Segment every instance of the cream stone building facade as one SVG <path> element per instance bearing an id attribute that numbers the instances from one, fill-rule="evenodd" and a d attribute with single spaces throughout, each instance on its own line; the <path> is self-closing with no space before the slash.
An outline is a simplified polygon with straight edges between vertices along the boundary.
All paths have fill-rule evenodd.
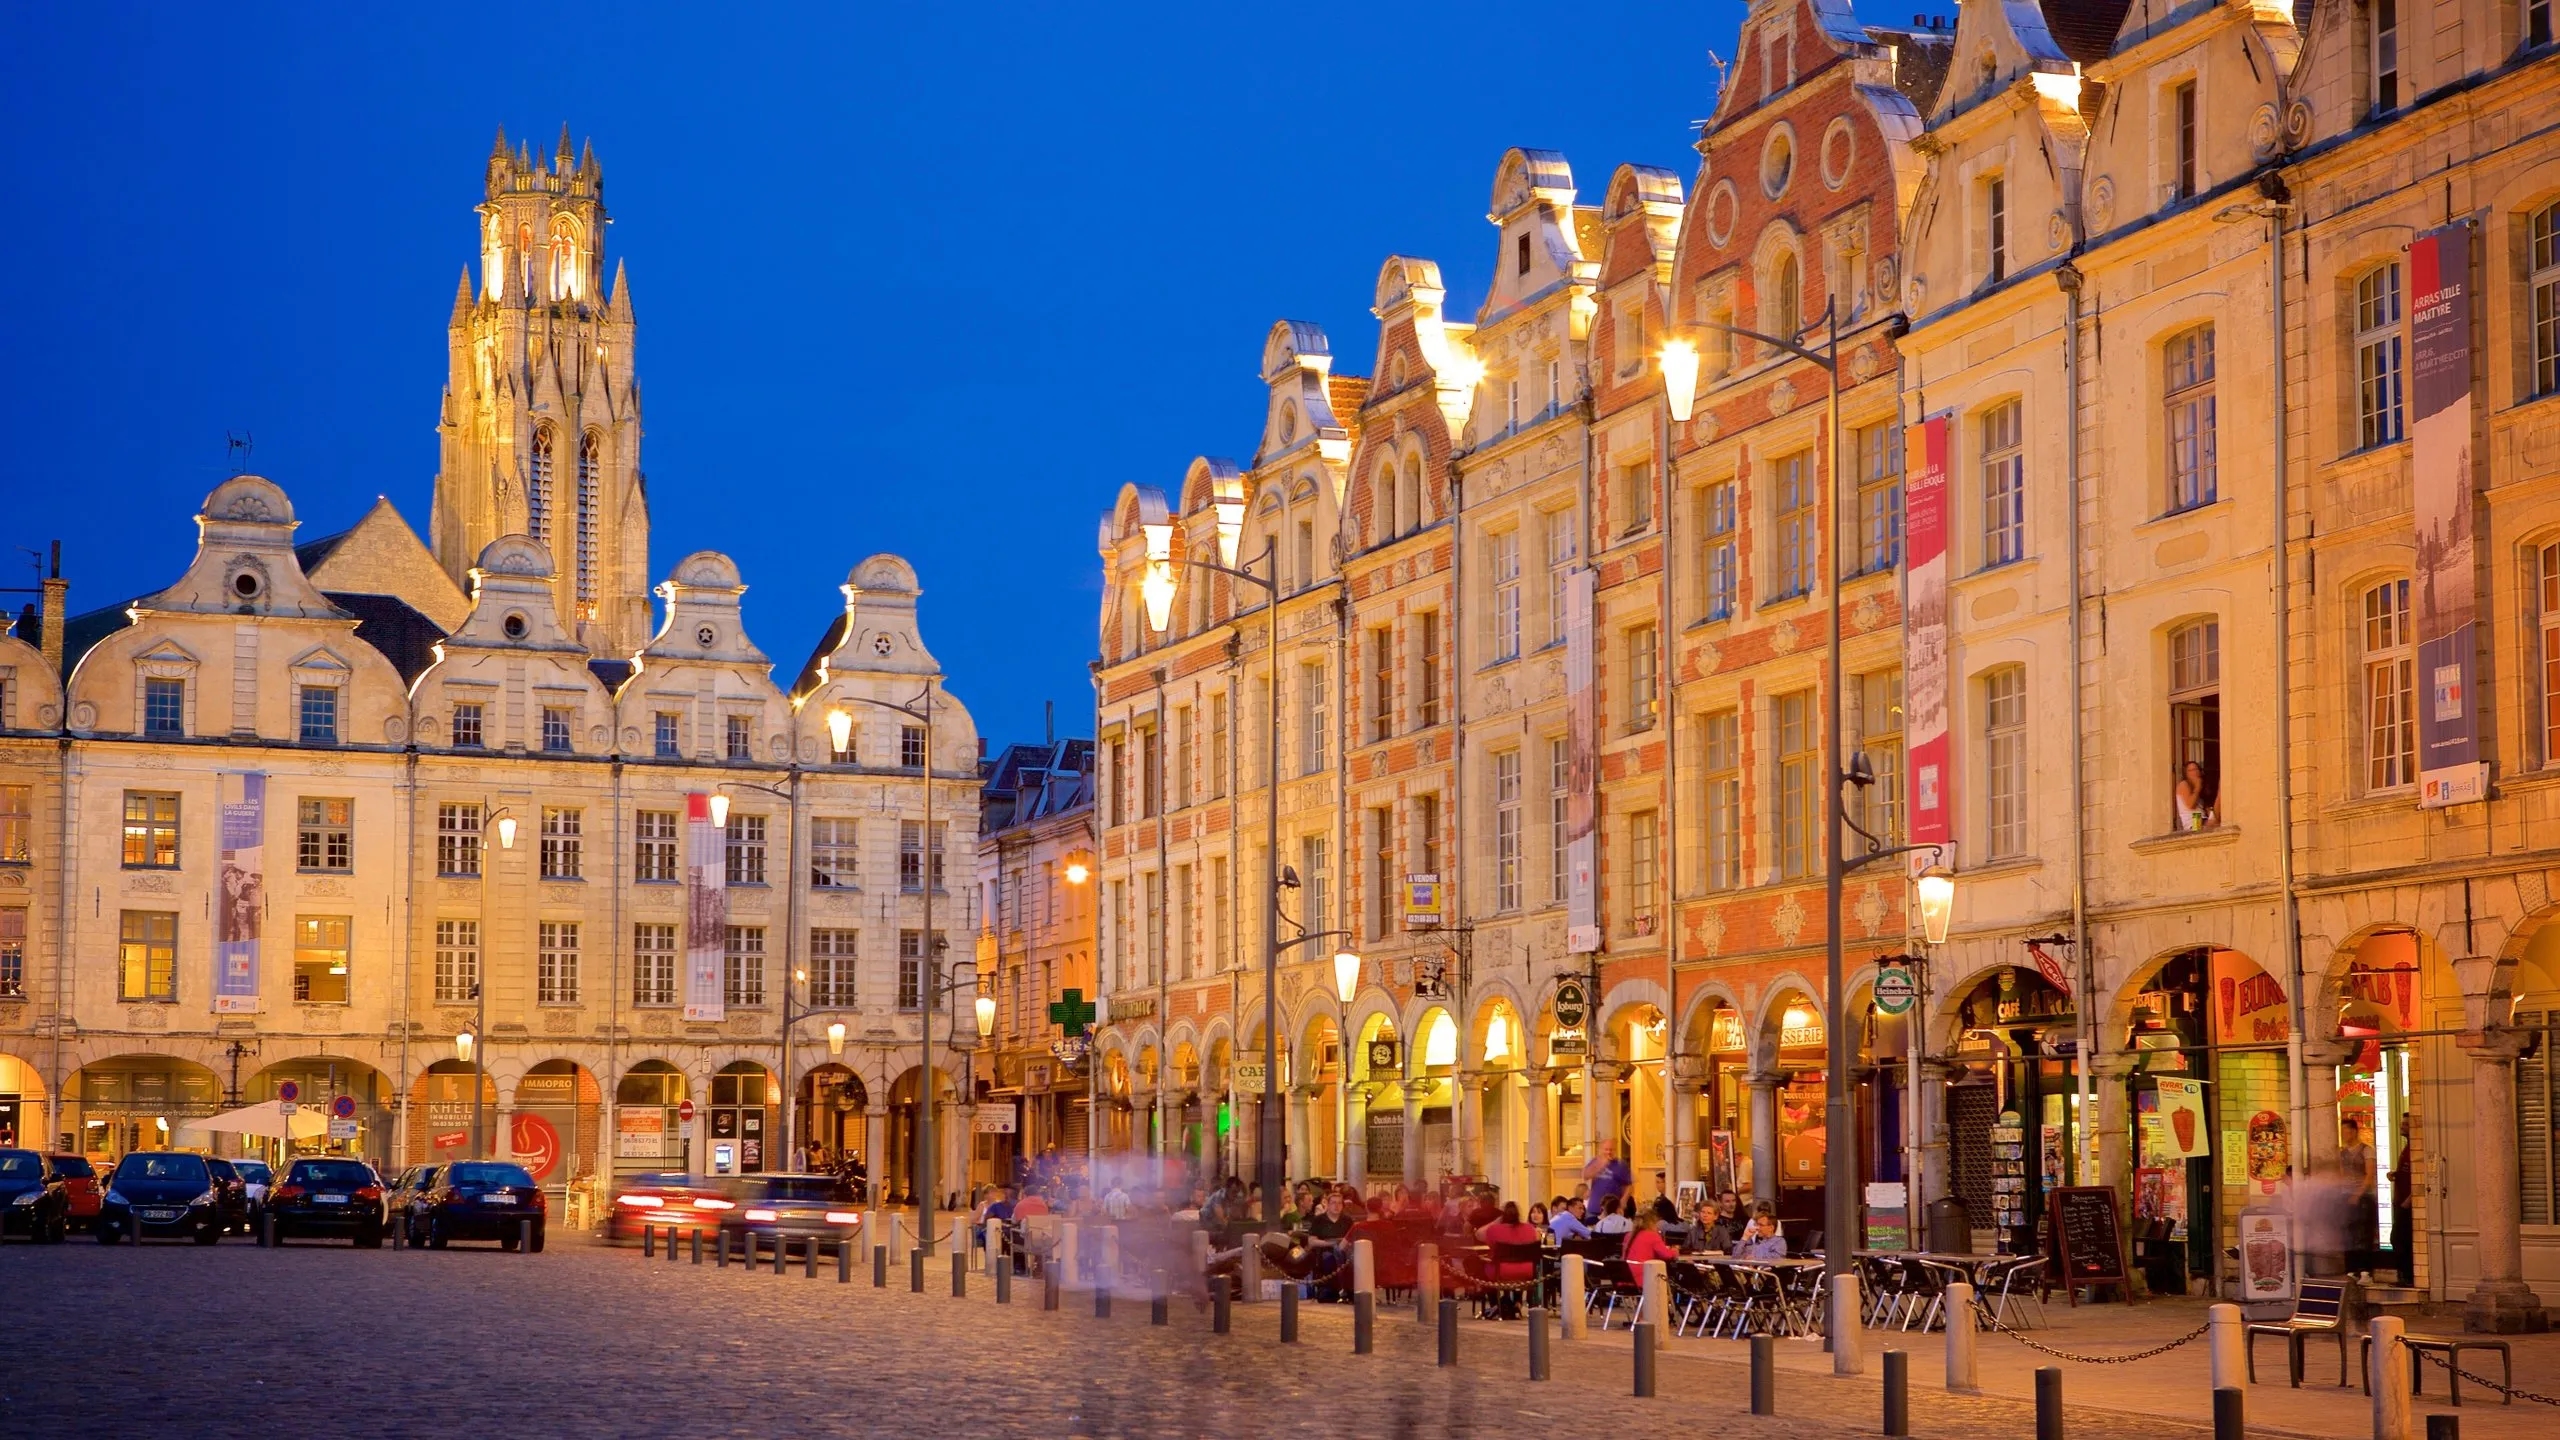
<path id="1" fill-rule="evenodd" d="M 321 1144 L 390 1167 L 483 1150 L 523 1160 L 555 1189 L 625 1170 L 783 1168 L 809 1157 L 860 1157 L 893 1194 L 909 1187 L 919 1090 L 941 1111 L 939 1172 L 957 1189 L 969 1146 L 970 955 L 947 940 L 976 933 L 977 736 L 919 627 L 917 575 L 894 554 L 857 563 L 807 665 L 784 685 L 745 628 L 737 567 L 708 550 L 678 561 L 651 601 L 628 564 L 562 571 L 524 513 L 462 504 L 458 477 L 500 473 L 457 462 L 450 423 L 435 553 L 383 501 L 346 533 L 298 542 L 295 506 L 271 480 L 238 475 L 206 497 L 193 564 L 161 592 L 74 617 L 55 584 L 29 638 L 0 636 L 0 1127 L 102 1159 L 166 1143 L 215 1143 L 187 1122 L 286 1096 L 351 1113 Z M 593 249 L 550 270 L 501 246 L 472 325 L 596 323 Z M 509 382 L 476 394 L 484 434 L 578 433 L 604 398 Z M 492 159 L 492 180 L 575 201 L 556 237 L 598 234 L 593 157 L 572 166 Z M 609 545 L 645 545 L 645 512 L 624 505 Z M 636 456 L 633 418 L 599 433 L 626 465 Z M 534 307 L 512 303 L 525 275 L 554 277 Z M 553 542 L 576 544 L 573 508 Z M 919 1084 L 930 1028 L 934 1075 Z"/>

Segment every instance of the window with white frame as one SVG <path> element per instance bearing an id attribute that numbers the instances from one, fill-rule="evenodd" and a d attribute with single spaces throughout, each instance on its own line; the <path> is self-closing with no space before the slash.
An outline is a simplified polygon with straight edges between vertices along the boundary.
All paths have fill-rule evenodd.
<path id="1" fill-rule="evenodd" d="M 656 712 L 653 716 L 653 754 L 655 758 L 673 759 L 681 757 L 679 735 L 680 716 L 672 712 Z M 839 757 L 849 762 L 850 755 Z"/>
<path id="2" fill-rule="evenodd" d="M 1298 749 L 1300 775 L 1316 774 L 1325 769 L 1330 729 L 1330 696 L 1324 663 L 1316 662 L 1299 665 L 1300 729 Z"/>
<path id="3" fill-rule="evenodd" d="M 572 712 L 568 707 L 544 707 L 542 714 L 542 750 L 551 753 L 569 753 L 573 750 L 572 731 Z M 745 758 L 744 754 L 732 748 L 733 758 Z M 733 744 L 737 738 L 733 726 Z"/>
<path id="4" fill-rule="evenodd" d="M 822 817 L 810 820 L 811 884 L 817 888 L 853 888 L 859 885 L 858 854 L 859 821 L 852 817 Z"/>
<path id="5" fill-rule="evenodd" d="M 765 1003 L 765 973 L 766 933 L 764 927 L 730 925 L 725 932 L 723 979 L 725 1004 L 730 1007 L 761 1008 Z"/>
<path id="6" fill-rule="evenodd" d="M 809 1004 L 816 1009 L 845 1009 L 855 1006 L 858 944 L 858 931 L 841 928 L 814 928 L 810 933 Z"/>
<path id="7" fill-rule="evenodd" d="M 2397 0 L 2369 0 L 2369 58 L 2374 111 L 2379 112 L 2396 109 L 2400 102 Z"/>
<path id="8" fill-rule="evenodd" d="M 0 907 L 0 997 L 23 998 L 26 994 L 26 950 L 28 909 L 23 906 Z"/>
<path id="9" fill-rule="evenodd" d="M 1799 263 L 1793 251 L 1783 251 L 1772 263 L 1769 274 L 1769 291 L 1760 314 L 1764 333 L 1781 339 L 1793 339 L 1801 326 L 1801 279 Z"/>
<path id="10" fill-rule="evenodd" d="M 298 711 L 298 735 L 300 743 L 311 745 L 333 745 L 338 743 L 341 688 L 333 685 L 305 684 L 297 687 Z"/>
<path id="11" fill-rule="evenodd" d="M 1442 669 L 1443 665 L 1440 619 L 1438 611 L 1422 610 L 1414 613 L 1411 622 L 1414 651 L 1414 716 L 1416 727 L 1428 729 L 1441 723 Z"/>
<path id="12" fill-rule="evenodd" d="M 2168 470 L 2168 508 L 2175 512 L 2214 502 L 2217 497 L 2215 347 L 2215 328 L 2206 324 L 2171 338 L 2164 348 L 2164 439 Z"/>
<path id="13" fill-rule="evenodd" d="M 1139 813 L 1142 818 L 1154 818 L 1162 814 L 1164 809 L 1163 738 L 1160 727 L 1152 722 L 1138 727 L 1139 776 Z"/>
<path id="14" fill-rule="evenodd" d="M 297 802 L 297 868 L 303 872 L 346 873 L 352 870 L 352 799 L 333 797 L 300 797 Z M 0 858 L 6 858 L 5 836 L 0 834 Z"/>
<path id="15" fill-rule="evenodd" d="M 920 1011 L 924 1006 L 924 944 L 922 932 L 914 930 L 901 930 L 899 937 L 896 1003 L 899 1010 L 909 1012 Z"/>
<path id="16" fill-rule="evenodd" d="M 1229 707 L 1227 693 L 1220 691 L 1209 696 L 1207 794 L 1212 798 L 1223 798 L 1227 792 L 1227 773 L 1229 765 Z"/>
<path id="17" fill-rule="evenodd" d="M 2560 767 L 2560 542 L 2543 544 L 2534 551 L 2536 608 L 2537 680 L 2539 695 L 2537 725 L 2540 738 L 2540 762 L 2544 768 Z"/>
<path id="18" fill-rule="evenodd" d="M 173 1002 L 177 999 L 175 981 L 177 912 L 125 910 L 120 913 L 119 1000 Z"/>
<path id="19" fill-rule="evenodd" d="M 1858 753 L 1864 755 L 1874 782 L 1853 791 L 1860 826 L 1889 845 L 1901 843 L 1904 799 L 1903 770 L 1904 709 L 1903 674 L 1899 667 L 1854 676 L 1850 693 L 1855 703 L 1854 724 Z"/>
<path id="20" fill-rule="evenodd" d="M 1300 589 L 1312 587 L 1318 580 L 1316 535 L 1313 519 L 1300 519 L 1296 524 L 1295 541 L 1296 586 Z"/>
<path id="21" fill-rule="evenodd" d="M 1819 563 L 1819 526 L 1811 454 L 1801 452 L 1778 459 L 1771 468 L 1771 483 L 1778 589 L 1774 598 L 1791 598 L 1811 593 Z"/>
<path id="22" fill-rule="evenodd" d="M 1162 872 L 1151 870 L 1140 876 L 1141 903 L 1146 921 L 1143 937 L 1146 981 L 1151 985 L 1164 978 L 1165 881 Z"/>
<path id="23" fill-rule="evenodd" d="M 155 738 L 178 738 L 184 735 L 184 705 L 185 683 L 183 679 L 153 677 L 144 680 L 144 713 L 143 734 Z"/>
<path id="24" fill-rule="evenodd" d="M 635 925 L 633 944 L 634 967 L 633 1004 L 640 1006 L 671 1006 L 677 1003 L 676 925 L 670 923 L 642 922 Z"/>
<path id="25" fill-rule="evenodd" d="M 1814 692 L 1806 690 L 1776 696 L 1772 715 L 1775 744 L 1777 792 L 1775 832 L 1779 879 L 1799 879 L 1811 875 L 1821 860 L 1819 830 L 1822 796 L 1819 778 L 1819 731 Z"/>
<path id="26" fill-rule="evenodd" d="M 1985 569 L 2025 558 L 2023 429 L 2021 403 L 2012 399 L 1982 414 L 1979 425 L 1981 444 L 1980 470 L 1982 525 L 1982 564 Z"/>
<path id="27" fill-rule="evenodd" d="M 2358 390 L 2359 444 L 2363 449 L 2398 442 L 2404 435 L 2401 267 L 2396 260 L 2368 272 L 2356 281 L 2354 343 Z"/>
<path id="28" fill-rule="evenodd" d="M 1702 493 L 1704 555 L 1701 568 L 1704 620 L 1719 621 L 1734 618 L 1738 577 L 1736 549 L 1737 527 L 1737 484 L 1729 481 L 1708 486 Z"/>
<path id="29" fill-rule="evenodd" d="M 2024 668 L 2014 666 L 1992 671 L 1982 681 L 1986 842 L 1987 857 L 1997 860 L 2021 856 L 2026 852 L 2027 828 L 2026 686 Z"/>
<path id="30" fill-rule="evenodd" d="M 1548 876 L 1547 901 L 1561 904 L 1567 899 L 1569 887 L 1570 801 L 1570 746 L 1566 738 L 1558 737 L 1547 741 L 1548 777 Z"/>
<path id="31" fill-rule="evenodd" d="M 1380 626 L 1371 628 L 1368 635 L 1369 666 L 1367 740 L 1372 744 L 1392 738 L 1395 691 L 1395 660 L 1393 631 L 1391 627 Z"/>
<path id="32" fill-rule="evenodd" d="M 1702 723 L 1705 811 L 1706 883 L 1710 889 L 1727 890 L 1741 885 L 1741 753 L 1738 711 L 1726 710 L 1707 714 Z"/>
<path id="33" fill-rule="evenodd" d="M 439 803 L 437 815 L 437 845 L 438 875 L 450 877 L 477 877 L 480 873 L 484 813 L 481 805 L 474 803 Z"/>
<path id="34" fill-rule="evenodd" d="M 1628 913 L 1631 932 L 1637 935 L 1650 935 L 1656 933 L 1659 907 L 1659 832 L 1657 812 L 1648 809 L 1632 813 L 1628 819 L 1629 878 Z"/>
<path id="35" fill-rule="evenodd" d="M 440 919 L 435 922 L 434 993 L 436 1002 L 443 1004 L 467 1003 L 476 998 L 480 981 L 479 922 L 471 919 Z"/>
<path id="36" fill-rule="evenodd" d="M 1169 975 L 1179 978 L 1192 978 L 1195 973 L 1196 951 L 1192 936 L 1192 921 L 1195 895 L 1193 866 L 1187 864 L 1175 866 L 1169 912 L 1168 961 Z"/>
<path id="37" fill-rule="evenodd" d="M 678 860 L 678 817 L 674 811 L 641 810 L 636 813 L 634 868 L 635 879 L 644 882 L 674 882 L 681 878 Z"/>
<path id="38" fill-rule="evenodd" d="M 546 807 L 541 812 L 540 865 L 542 878 L 553 880 L 582 878 L 582 811 L 577 808 Z"/>
<path id="39" fill-rule="evenodd" d="M 2219 750 L 2219 622 L 2203 619 L 2172 629 L 2168 638 L 2172 770 L 2173 828 L 2181 831 L 2213 828 L 2218 822 Z"/>
<path id="40" fill-rule="evenodd" d="M 2532 48 L 2551 44 L 2554 37 L 2553 0 L 2522 0 L 2524 20 L 2524 43 Z"/>
<path id="41" fill-rule="evenodd" d="M 1521 866 L 1522 861 L 1521 752 L 1515 748 L 1496 752 L 1492 758 L 1495 823 L 1494 850 L 1495 909 L 1506 912 L 1520 910 L 1522 903 Z"/>
<path id="42" fill-rule="evenodd" d="M 537 983 L 537 1004 L 567 1005 L 578 1003 L 580 991 L 579 945 L 581 924 L 574 921 L 541 921 L 538 928 Z"/>
<path id="43" fill-rule="evenodd" d="M 2170 85 L 2163 95 L 2160 115 L 2161 151 L 2169 194 L 2171 200 L 2191 199 L 2199 193 L 2198 97 L 2196 80 L 2191 77 Z"/>
<path id="44" fill-rule="evenodd" d="M 1997 283 L 2007 278 L 2009 263 L 2007 196 L 2004 176 L 1995 172 L 1976 182 L 1982 217 L 1983 276 L 1986 283 Z"/>
<path id="45" fill-rule="evenodd" d="M 2366 588 L 2362 597 L 2363 707 L 2367 790 L 2380 791 L 2414 784 L 2417 777 L 2415 731 L 2414 640 L 2411 624 L 2410 580 L 2401 577 Z"/>
<path id="46" fill-rule="evenodd" d="M 1858 573 L 1865 574 L 1888 570 L 1901 561 L 1903 529 L 1903 500 L 1900 470 L 1900 436 L 1898 422 L 1887 420 L 1852 431 L 1852 447 L 1856 466 Z"/>
<path id="47" fill-rule="evenodd" d="M 1520 651 L 1521 617 L 1519 537 L 1516 531 L 1502 531 L 1488 535 L 1490 593 L 1491 659 L 1498 661 L 1516 658 Z"/>
<path id="48" fill-rule="evenodd" d="M 1627 666 L 1627 726 L 1630 731 L 1650 730 L 1655 724 L 1660 710 L 1657 688 L 1659 672 L 1659 633 L 1656 626 L 1648 624 L 1630 628 L 1625 635 Z"/>
<path id="49" fill-rule="evenodd" d="M 1171 777 L 1171 800 L 1175 808 L 1186 808 L 1194 802 L 1197 794 L 1194 758 L 1194 709 L 1188 705 L 1176 708 L 1174 730 L 1175 742 L 1173 771 Z"/>
<path id="50" fill-rule="evenodd" d="M 728 819 L 725 831 L 726 884 L 733 886 L 766 884 L 767 830 L 766 816 L 732 814 Z"/>
<path id="51" fill-rule="evenodd" d="M 1652 518 L 1653 479 L 1650 461 L 1641 460 L 1617 468 L 1613 487 L 1618 501 L 1621 537 L 1638 534 L 1650 526 Z"/>
<path id="52" fill-rule="evenodd" d="M 2535 210 L 2528 220 L 2528 279 L 2531 334 L 2531 395 L 2540 396 L 2560 393 L 2560 200 Z"/>
<path id="53" fill-rule="evenodd" d="M 921 772 L 925 769 L 927 761 L 927 735 L 924 727 L 915 725 L 901 725 L 900 730 L 900 766 L 905 769 Z"/>
<path id="54" fill-rule="evenodd" d="M 1328 848 L 1326 839 L 1321 836 L 1305 836 L 1300 841 L 1299 865 L 1301 885 L 1301 922 L 1309 932 L 1329 928 L 1330 898 L 1327 872 Z"/>
<path id="55" fill-rule="evenodd" d="M 484 706 L 481 702 L 456 702 L 453 707 L 451 726 L 451 742 L 455 749 L 485 749 Z"/>
<path id="56" fill-rule="evenodd" d="M 1548 573 L 1547 639 L 1550 644 L 1564 642 L 1568 623 L 1568 581 L 1578 554 L 1578 528 L 1574 509 L 1567 508 L 1541 512 L 1539 521 L 1544 541 L 1544 559 Z"/>
<path id="57" fill-rule="evenodd" d="M 33 788 L 27 784 L 0 785 L 0 864 L 26 864 L 31 860 L 33 824 Z"/>
<path id="58" fill-rule="evenodd" d="M 126 869 L 180 869 L 180 795 L 173 792 L 128 791 L 123 794 L 123 826 L 122 867 Z"/>

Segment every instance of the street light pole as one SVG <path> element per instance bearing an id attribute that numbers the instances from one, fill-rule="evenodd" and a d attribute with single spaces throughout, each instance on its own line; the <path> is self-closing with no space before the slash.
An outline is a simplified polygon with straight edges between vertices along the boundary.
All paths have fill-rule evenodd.
<path id="1" fill-rule="evenodd" d="M 494 938 L 488 904 L 490 863 L 483 834 L 479 862 L 481 885 L 480 943 L 477 950 L 474 981 L 475 1019 L 471 1055 L 474 1067 L 472 1150 L 475 1159 L 489 1159 L 485 1121 L 486 1062 L 487 1052 L 486 981 Z M 517 824 L 510 810 L 502 807 L 487 818 L 498 831 L 501 852 L 511 851 Z"/>

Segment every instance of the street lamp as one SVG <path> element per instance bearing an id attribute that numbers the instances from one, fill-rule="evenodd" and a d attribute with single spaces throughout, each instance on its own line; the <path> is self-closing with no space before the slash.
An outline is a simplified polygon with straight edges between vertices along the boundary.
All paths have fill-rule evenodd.
<path id="1" fill-rule="evenodd" d="M 1335 955 L 1333 963 L 1335 992 L 1342 1009 L 1338 1024 L 1339 1064 L 1337 1078 L 1337 1135 L 1340 1154 L 1337 1182 L 1347 1184 L 1349 1176 L 1348 1083 L 1352 1040 L 1348 1030 L 1349 1009 L 1358 991 L 1362 959 L 1354 952 L 1343 950 Z"/>
<path id="2" fill-rule="evenodd" d="M 1925 939 L 1932 945 L 1944 944 L 1952 910 L 1955 885 L 1953 873 L 1941 864 L 1932 863 L 1916 878 L 1915 886 Z"/>
<path id="3" fill-rule="evenodd" d="M 473 987 L 476 1015 L 473 1032 L 456 1037 L 457 1057 L 474 1064 L 472 1146 L 474 1159 L 487 1159 L 485 1114 L 486 1060 L 476 1037 L 487 1033 L 486 994 L 486 975 L 494 933 L 488 923 L 488 865 L 484 856 L 480 866 L 483 929 Z M 493 817 L 502 852 L 512 850 L 518 825 L 510 810 L 502 807 Z"/>
<path id="4" fill-rule="evenodd" d="M 1856 1310 L 1848 1307 L 1845 1327 L 1838 1316 L 1849 1300 L 1858 1217 L 1855 1134 L 1850 1093 L 1850 1028 L 1847 1024 L 1842 926 L 1845 880 L 1852 871 L 1882 859 L 1923 849 L 1942 856 L 1942 846 L 1888 845 L 1846 817 L 1845 786 L 1873 784 L 1875 777 L 1863 754 L 1844 769 L 1842 724 L 1843 686 L 1840 543 L 1840 317 L 1836 302 L 1825 306 L 1822 349 L 1810 349 L 1794 336 L 1776 336 L 1725 324 L 1698 321 L 1702 328 L 1749 339 L 1820 367 L 1826 376 L 1827 495 L 1832 534 L 1823 548 L 1827 575 L 1827 717 L 1824 768 L 1830 779 L 1826 796 L 1826 1054 L 1824 1254 L 1835 1306 L 1830 1333 L 1844 1339 L 1855 1331 Z M 1674 340 L 1661 355 L 1667 401 L 1675 414 L 1685 412 L 1694 393 L 1695 347 Z M 1942 938 L 1953 889 L 1952 874 L 1935 864 L 1917 886 L 1925 925 L 1936 907 L 1936 935 Z M 1855 1345 L 1835 1343 L 1835 1371 L 1853 1374 L 1859 1366 Z M 1843 852 L 1844 826 L 1868 840 L 1867 852 L 1852 859 Z M 1909 328 L 1906 318 L 1895 312 L 1878 321 L 1889 339 L 1898 339 Z M 1686 368 L 1687 383 L 1675 372 Z"/>
<path id="5" fill-rule="evenodd" d="M 842 1021 L 832 1023 L 827 1027 L 826 1034 L 829 1053 L 832 1058 L 840 1058 L 843 1052 L 848 1029 Z"/>

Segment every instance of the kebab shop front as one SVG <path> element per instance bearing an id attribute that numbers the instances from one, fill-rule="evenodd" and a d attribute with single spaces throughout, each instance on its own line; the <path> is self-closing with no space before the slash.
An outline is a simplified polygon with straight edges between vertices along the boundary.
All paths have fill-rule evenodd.
<path id="1" fill-rule="evenodd" d="M 2293 1231 L 2286 1184 L 2291 1146 L 2287 1068 L 2288 1001 L 2281 984 L 2240 951 L 2200 947 L 2168 957 L 2134 999 L 2125 1050 L 2135 1058 L 2129 1080 L 2133 1175 L 2130 1236 L 2134 1261 L 2153 1294 L 2203 1294 L 2275 1302 L 2291 1297 Z"/>

